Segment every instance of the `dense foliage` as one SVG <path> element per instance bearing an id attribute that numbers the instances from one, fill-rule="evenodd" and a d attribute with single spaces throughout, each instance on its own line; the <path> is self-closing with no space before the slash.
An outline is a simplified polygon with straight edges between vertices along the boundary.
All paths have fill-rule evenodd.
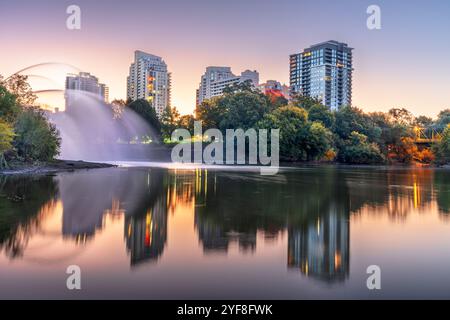
<path id="1" fill-rule="evenodd" d="M 280 129 L 280 155 L 282 159 L 294 161 L 319 160 L 331 148 L 332 136 L 331 132 L 320 122 L 312 122 L 308 120 L 308 114 L 304 109 L 293 106 L 285 106 L 276 109 L 271 112 L 266 114 L 262 120 L 258 124 L 258 128 L 263 129 L 272 128 L 276 128 Z"/>
<path id="2" fill-rule="evenodd" d="M 60 143 L 60 139 L 59 134 L 54 125 L 50 124 L 42 111 L 32 106 L 36 98 L 33 94 L 30 87 L 27 82 L 27 78 L 19 75 L 14 75 L 6 80 L 3 80 L 0 76 L 0 168 L 7 167 L 10 160 L 16 160 L 33 162 L 36 161 L 46 161 L 51 160 L 59 153 Z"/>
<path id="3" fill-rule="evenodd" d="M 343 162 L 353 164 L 372 164 L 384 162 L 384 158 L 377 144 L 369 142 L 367 136 L 361 133 L 353 131 L 350 135 L 348 140 L 345 141 L 344 145 L 340 151 L 341 155 L 340 158 Z"/>
<path id="4" fill-rule="evenodd" d="M 196 109 L 196 119 L 202 122 L 203 128 L 235 129 L 240 128 L 280 129 L 280 157 L 285 160 L 296 161 L 326 161 L 335 160 L 342 163 L 357 164 L 432 162 L 445 163 L 450 161 L 450 130 L 446 129 L 441 140 L 431 148 L 430 144 L 418 145 L 413 138 L 418 127 L 430 136 L 432 132 L 442 132 L 450 123 L 450 110 L 443 110 L 435 121 L 425 116 L 414 117 L 409 111 L 403 108 L 394 108 L 385 113 L 381 112 L 366 113 L 357 107 L 344 106 L 336 110 L 331 110 L 315 98 L 296 96 L 290 102 L 273 99 L 245 85 L 231 87 L 222 96 L 203 101 Z"/>
<path id="5" fill-rule="evenodd" d="M 14 141 L 14 146 L 17 152 L 17 155 L 23 159 L 28 160 L 48 161 L 53 159 L 53 157 L 59 153 L 60 139 L 57 131 L 54 125 L 49 123 L 43 113 L 39 109 L 29 108 L 20 113 L 15 125 L 15 131 L 16 135 Z"/>
<path id="6" fill-rule="evenodd" d="M 279 96 L 265 95 L 245 82 L 225 88 L 224 95 L 203 101 L 196 109 L 195 115 L 181 115 L 175 107 L 168 107 L 159 117 L 149 101 L 142 99 L 131 101 L 116 100 L 111 104 L 112 118 L 119 118 L 124 108 L 130 108 L 143 118 L 155 132 L 152 141 L 169 141 L 173 131 L 178 128 L 184 128 L 193 133 L 194 120 L 201 121 L 203 129 L 217 128 L 223 132 L 227 129 L 280 129 L 280 159 L 288 161 L 335 161 L 352 164 L 405 163 L 417 162 L 446 164 L 450 162 L 450 109 L 441 111 L 436 120 L 423 116 L 415 117 L 405 108 L 394 108 L 385 113 L 381 112 L 366 113 L 357 107 L 345 106 L 333 111 L 315 98 L 300 96 L 294 97 L 289 101 Z M 57 129 L 48 122 L 44 114 L 33 106 L 35 99 L 25 77 L 16 75 L 5 80 L 0 77 L 0 166 L 4 167 L 10 159 L 29 161 L 47 161 L 52 159 L 59 153 L 60 139 Z M 415 138 L 417 130 L 423 130 L 424 134 L 438 137 L 433 145 L 416 143 Z"/>
<path id="7" fill-rule="evenodd" d="M 445 129 L 444 129 L 440 143 L 433 146 L 433 151 L 436 157 L 437 161 L 438 162 L 442 164 L 446 163 L 450 163 L 450 125 L 449 123 Z"/>
<path id="8" fill-rule="evenodd" d="M 157 132 L 161 132 L 161 125 L 159 121 L 155 110 L 152 106 L 147 100 L 143 99 L 139 99 L 137 100 L 132 102 L 127 105 L 130 109 L 134 111 L 144 119 L 150 126 L 152 128 Z"/>

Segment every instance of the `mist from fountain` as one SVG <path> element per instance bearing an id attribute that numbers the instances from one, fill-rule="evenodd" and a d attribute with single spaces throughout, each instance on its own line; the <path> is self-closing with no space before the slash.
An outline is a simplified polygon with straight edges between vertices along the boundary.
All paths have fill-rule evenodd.
<path id="1" fill-rule="evenodd" d="M 146 159 L 150 146 L 155 144 L 157 134 L 144 119 L 128 107 L 122 107 L 119 114 L 112 105 L 105 103 L 100 96 L 88 92 L 71 90 L 65 90 L 65 96 L 67 103 L 65 112 L 50 113 L 49 118 L 59 131 L 62 140 L 59 158 L 63 159 L 93 161 L 110 161 Z"/>
<path id="2" fill-rule="evenodd" d="M 104 102 L 102 96 L 84 91 L 65 90 L 65 82 L 68 74 L 77 74 L 83 70 L 66 63 L 52 62 L 45 62 L 23 68 L 14 74 L 26 75 L 34 93 L 37 97 L 37 103 L 46 113 L 50 121 L 56 126 L 60 133 L 61 139 L 60 159 L 109 162 L 122 161 L 171 161 L 166 148 L 159 144 L 154 143 L 159 135 L 149 125 L 143 118 L 128 107 L 118 107 Z M 61 106 L 65 105 L 65 109 Z"/>

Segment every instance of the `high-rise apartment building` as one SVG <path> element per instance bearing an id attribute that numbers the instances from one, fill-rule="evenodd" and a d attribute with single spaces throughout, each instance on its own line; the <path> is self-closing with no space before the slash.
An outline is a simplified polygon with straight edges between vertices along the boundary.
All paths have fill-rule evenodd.
<path id="1" fill-rule="evenodd" d="M 333 109 L 336 109 L 344 105 L 351 105 L 352 97 L 352 74 L 353 70 L 352 63 L 352 49 L 346 44 L 331 40 L 310 47 L 306 49 L 301 53 L 290 55 L 290 92 L 291 96 L 298 94 L 317 98 L 321 100 L 323 104 Z"/>
<path id="2" fill-rule="evenodd" d="M 94 76 L 87 72 L 81 72 L 77 74 L 71 74 L 67 75 L 66 79 L 65 90 L 66 110 L 68 109 L 70 104 L 77 98 L 77 91 L 81 91 L 90 93 L 107 103 L 109 102 L 109 88 L 104 84 L 99 82 L 98 78 Z"/>
<path id="3" fill-rule="evenodd" d="M 100 85 L 100 89 L 101 95 L 104 99 L 105 102 L 108 103 L 109 103 L 109 87 L 108 87 L 104 84 L 98 84 Z"/>
<path id="4" fill-rule="evenodd" d="M 240 76 L 237 76 L 232 73 L 230 67 L 223 67 L 211 66 L 206 68 L 206 72 L 202 75 L 200 83 L 199 88 L 196 93 L 196 103 L 201 104 L 203 100 L 222 95 L 224 89 L 228 86 L 235 84 L 244 82 L 248 80 L 252 83 L 253 86 L 257 87 L 259 83 L 259 73 L 255 71 L 246 70 L 242 72 Z"/>
<path id="5" fill-rule="evenodd" d="M 129 69 L 129 75 L 127 78 L 127 98 L 133 100 L 144 99 L 150 102 L 155 109 L 157 114 L 161 116 L 166 107 L 170 106 L 171 80 L 171 74 L 168 72 L 166 64 L 162 58 L 157 56 L 140 51 L 135 51 L 135 58 Z"/>

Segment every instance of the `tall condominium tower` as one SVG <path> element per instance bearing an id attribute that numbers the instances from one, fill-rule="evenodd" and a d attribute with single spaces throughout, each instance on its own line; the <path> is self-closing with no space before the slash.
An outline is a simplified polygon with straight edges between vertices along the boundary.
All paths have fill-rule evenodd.
<path id="1" fill-rule="evenodd" d="M 66 110 L 71 107 L 68 106 L 77 98 L 77 92 L 81 91 L 90 93 L 107 103 L 109 102 L 109 88 L 105 84 L 99 83 L 98 78 L 94 76 L 87 72 L 81 72 L 77 74 L 71 74 L 67 75 L 66 79 L 65 90 Z"/>
<path id="2" fill-rule="evenodd" d="M 170 106 L 170 95 L 171 91 L 170 87 L 171 83 L 171 75 L 168 73 L 166 64 L 162 58 L 157 56 L 140 51 L 135 51 L 135 58 L 129 69 L 129 75 L 127 78 L 127 98 L 132 100 L 145 99 L 150 102 L 155 109 L 158 116 L 161 116 L 166 107 Z"/>
<path id="3" fill-rule="evenodd" d="M 203 100 L 213 98 L 211 97 L 219 96 L 223 94 L 223 89 L 228 86 L 231 85 L 249 80 L 254 87 L 258 86 L 259 82 L 259 73 L 255 71 L 246 70 L 242 72 L 240 76 L 237 76 L 232 73 L 230 67 L 224 67 L 210 66 L 206 68 L 206 72 L 202 75 L 199 87 L 196 94 L 196 103 L 201 104 Z"/>
<path id="4" fill-rule="evenodd" d="M 344 105 L 351 105 L 352 93 L 352 49 L 347 44 L 334 41 L 327 41 L 310 47 L 306 49 L 301 53 L 290 55 L 290 92 L 291 96 L 298 94 L 317 98 L 321 100 L 323 104 L 333 109 L 336 109 Z"/>

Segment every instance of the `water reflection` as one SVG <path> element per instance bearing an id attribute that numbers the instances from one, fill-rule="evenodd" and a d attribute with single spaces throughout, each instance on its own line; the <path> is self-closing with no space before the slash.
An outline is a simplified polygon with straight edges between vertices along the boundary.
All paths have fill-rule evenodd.
<path id="1" fill-rule="evenodd" d="M 317 217 L 316 221 L 311 220 L 301 226 L 289 228 L 288 245 L 288 266 L 292 268 L 299 268 L 303 274 L 327 281 L 343 280 L 349 275 L 349 221 L 345 212 L 340 211 L 336 208 L 332 208 L 328 213 Z"/>
<path id="2" fill-rule="evenodd" d="M 154 204 L 145 214 L 141 214 L 134 216 L 126 216 L 125 223 L 126 245 L 131 257 L 131 266 L 142 262 L 155 260 L 163 253 L 167 238 L 167 199 L 163 194 L 161 198 L 157 198 Z"/>
<path id="3" fill-rule="evenodd" d="M 74 254 L 96 240 L 97 234 L 108 228 L 108 224 L 122 224 L 125 249 L 132 267 L 149 262 L 154 264 L 162 259 L 167 249 L 171 216 L 178 215 L 180 206 L 192 207 L 193 224 L 183 227 L 194 229 L 205 259 L 228 255 L 231 247 L 237 247 L 240 255 L 254 257 L 259 247 L 259 234 L 267 241 L 284 247 L 289 271 L 328 283 L 339 283 L 349 278 L 351 257 L 350 242 L 351 221 L 357 221 L 365 215 L 388 217 L 392 224 L 404 223 L 413 212 L 420 214 L 438 213 L 443 221 L 447 221 L 450 211 L 450 174 L 443 170 L 421 169 L 404 169 L 388 170 L 377 168 L 351 168 L 323 167 L 286 170 L 273 177 L 250 173 L 197 170 L 178 171 L 155 168 L 104 169 L 95 171 L 59 174 L 55 176 L 2 178 L 0 186 L 0 251 L 10 259 L 20 259 L 33 239 L 45 237 L 50 242 L 56 237 L 63 241 L 62 247 L 75 246 Z"/>
<path id="4" fill-rule="evenodd" d="M 4 176 L 0 178 L 0 250 L 5 254 L 12 259 L 21 257 L 24 249 L 27 245 L 32 234 L 39 230 L 40 223 L 45 217 L 50 208 L 54 207 L 58 194 L 57 184 L 52 177 L 34 178 L 27 178 L 23 177 L 9 178 Z"/>

